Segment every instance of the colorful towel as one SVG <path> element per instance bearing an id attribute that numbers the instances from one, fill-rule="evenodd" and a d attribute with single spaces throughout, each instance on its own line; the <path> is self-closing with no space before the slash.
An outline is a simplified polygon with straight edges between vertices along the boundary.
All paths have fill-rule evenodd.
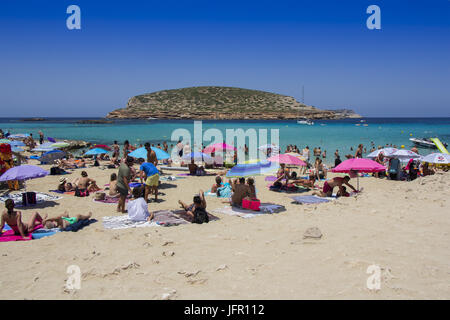
<path id="1" fill-rule="evenodd" d="M 18 207 L 22 206 L 22 193 L 11 193 L 11 194 L 0 196 L 0 202 L 4 202 L 8 199 L 12 199 L 14 202 L 16 207 Z M 63 198 L 59 196 L 55 196 L 44 193 L 39 192 L 35 192 L 36 194 L 36 203 L 40 203 L 48 201 L 56 201 L 61 199 Z"/>
<path id="2" fill-rule="evenodd" d="M 235 207 L 227 206 L 222 208 L 216 209 L 212 212 L 218 213 L 235 216 L 238 216 L 244 218 L 252 218 L 260 216 L 264 214 L 269 214 L 281 212 L 286 210 L 284 206 L 270 203 L 261 203 L 260 207 L 261 211 L 254 211 L 246 209 Z"/>
<path id="3" fill-rule="evenodd" d="M 97 203 L 113 204 L 117 204 L 119 200 L 119 197 L 113 197 L 106 195 L 104 200 L 96 200 L 94 197 L 93 201 Z M 130 194 L 126 200 L 127 203 L 131 196 Z"/>
<path id="4" fill-rule="evenodd" d="M 19 241 L 27 241 L 32 239 L 32 235 L 31 233 L 29 234 L 24 238 L 23 239 L 21 235 L 15 235 L 14 231 L 8 226 L 8 229 L 10 230 L 6 230 L 7 229 L 6 226 L 8 225 L 5 225 L 5 230 L 0 236 L 0 242 Z M 37 225 L 33 230 L 33 232 L 38 229 L 43 228 L 43 226 L 41 225 Z"/>

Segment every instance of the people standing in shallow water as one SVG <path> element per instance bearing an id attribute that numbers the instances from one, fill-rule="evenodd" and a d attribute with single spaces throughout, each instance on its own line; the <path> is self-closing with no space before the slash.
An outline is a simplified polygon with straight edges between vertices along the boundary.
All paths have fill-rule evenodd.
<path id="1" fill-rule="evenodd" d="M 33 213 L 28 223 L 24 223 L 22 220 L 22 212 L 14 210 L 15 206 L 13 199 L 6 199 L 5 204 L 6 210 L 3 211 L 1 218 L 0 230 L 0 234 L 1 234 L 6 223 L 13 230 L 15 235 L 21 235 L 23 239 L 45 220 L 47 217 L 46 213 L 43 218 L 38 212 Z"/>

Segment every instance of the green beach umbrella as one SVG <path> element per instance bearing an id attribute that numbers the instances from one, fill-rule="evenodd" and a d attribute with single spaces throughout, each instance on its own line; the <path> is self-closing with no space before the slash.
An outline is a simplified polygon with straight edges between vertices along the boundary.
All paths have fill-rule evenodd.
<path id="1" fill-rule="evenodd" d="M 0 144 L 9 144 L 12 142 L 10 140 L 6 139 L 0 139 Z"/>

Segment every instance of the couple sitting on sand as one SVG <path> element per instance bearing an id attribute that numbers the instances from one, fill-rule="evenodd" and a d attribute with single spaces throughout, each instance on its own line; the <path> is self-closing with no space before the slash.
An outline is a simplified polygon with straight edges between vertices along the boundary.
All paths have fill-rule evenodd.
<path id="1" fill-rule="evenodd" d="M 286 169 L 285 164 L 280 164 L 280 168 L 277 173 L 277 178 L 274 182 L 271 188 L 274 189 L 288 189 L 291 187 L 296 188 L 294 187 L 300 185 L 308 188 L 313 188 L 316 178 L 314 174 L 310 174 L 309 179 L 303 179 L 297 178 L 296 172 L 291 172 L 287 167 Z M 282 180 L 285 180 L 283 184 Z"/>
<path id="2" fill-rule="evenodd" d="M 100 190 L 100 188 L 96 185 L 96 181 L 88 177 L 87 172 L 83 171 L 81 173 L 81 178 L 76 178 L 72 183 L 68 182 L 65 177 L 61 177 L 59 181 L 58 190 L 62 192 L 68 192 L 75 191 L 75 195 L 80 196 L 83 194 L 87 195 Z"/>
<path id="3" fill-rule="evenodd" d="M 14 232 L 15 235 L 19 235 L 25 238 L 37 227 L 42 224 L 46 229 L 57 228 L 63 229 L 72 224 L 82 220 L 89 220 L 92 215 L 91 211 L 88 215 L 82 215 L 78 214 L 74 217 L 69 217 L 67 211 L 62 215 L 49 219 L 47 214 L 41 215 L 37 212 L 33 213 L 28 223 L 22 222 L 22 212 L 14 210 L 15 206 L 13 199 L 6 199 L 5 204 L 6 210 L 4 210 L 1 217 L 0 234 L 2 233 L 5 223 L 9 225 Z"/>

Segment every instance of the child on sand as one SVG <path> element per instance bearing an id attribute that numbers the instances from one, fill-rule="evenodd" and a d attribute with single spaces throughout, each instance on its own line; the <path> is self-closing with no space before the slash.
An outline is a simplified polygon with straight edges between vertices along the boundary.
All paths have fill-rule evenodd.
<path id="1" fill-rule="evenodd" d="M 4 210 L 1 217 L 0 234 L 1 234 L 6 222 L 9 225 L 16 235 L 20 235 L 24 238 L 35 229 L 35 227 L 43 223 L 44 220 L 47 216 L 42 217 L 36 212 L 32 215 L 28 223 L 22 222 L 22 216 L 20 211 L 15 211 L 14 208 L 15 207 L 13 199 L 6 199 L 5 204 L 6 210 Z"/>

